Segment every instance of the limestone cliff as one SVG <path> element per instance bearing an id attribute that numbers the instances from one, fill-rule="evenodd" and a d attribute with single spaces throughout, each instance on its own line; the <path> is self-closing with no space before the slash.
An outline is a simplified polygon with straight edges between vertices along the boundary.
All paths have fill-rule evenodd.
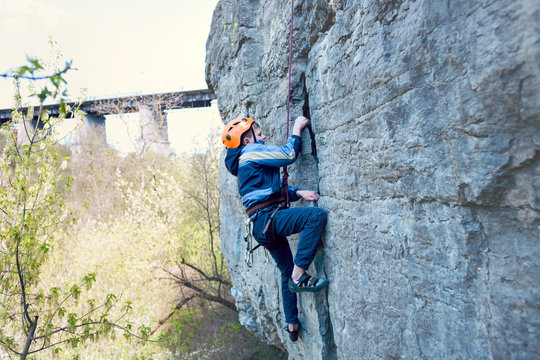
<path id="1" fill-rule="evenodd" d="M 317 153 L 312 155 L 309 132 L 303 134 L 303 153 L 291 170 L 290 182 L 302 188 L 320 190 L 321 198 L 317 205 L 327 210 L 330 220 L 312 272 L 327 276 L 331 283 L 327 292 L 299 296 L 300 317 L 304 330 L 298 343 L 292 344 L 281 329 L 283 325 L 278 272 L 261 250 L 256 251 L 253 269 L 248 269 L 244 261 L 244 215 L 235 180 L 224 168 L 221 174 L 222 198 L 222 246 L 235 286 L 234 291 L 242 323 L 263 338 L 288 350 L 291 359 L 531 359 L 540 357 L 540 108 L 540 3 L 536 0 L 454 0 L 450 1 L 374 0 L 296 0 L 294 21 L 292 117 L 300 116 L 307 94 Z M 284 144 L 285 128 L 290 0 L 220 0 L 215 10 L 211 32 L 207 44 L 206 81 L 216 94 L 223 122 L 245 115 L 255 118 L 269 136 L 267 143 Z M 290 238 L 293 248 L 298 238 Z"/>

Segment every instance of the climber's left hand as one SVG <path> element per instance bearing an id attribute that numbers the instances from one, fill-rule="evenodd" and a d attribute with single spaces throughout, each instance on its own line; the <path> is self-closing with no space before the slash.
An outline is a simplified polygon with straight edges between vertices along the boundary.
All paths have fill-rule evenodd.
<path id="1" fill-rule="evenodd" d="M 299 190 L 295 193 L 297 193 L 297 195 L 305 200 L 310 201 L 316 201 L 319 199 L 320 195 L 314 191 L 306 190 Z"/>

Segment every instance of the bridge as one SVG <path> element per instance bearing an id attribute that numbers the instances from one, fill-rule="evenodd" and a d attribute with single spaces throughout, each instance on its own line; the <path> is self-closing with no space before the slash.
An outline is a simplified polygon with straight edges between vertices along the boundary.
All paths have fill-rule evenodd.
<path id="1" fill-rule="evenodd" d="M 209 89 L 202 89 L 189 91 L 127 96 L 101 99 L 94 99 L 85 101 L 80 104 L 80 110 L 84 111 L 87 115 L 98 117 L 113 114 L 117 114 L 138 112 L 141 106 L 155 108 L 159 105 L 163 110 L 208 107 L 211 106 L 211 101 L 217 98 Z M 4 123 L 10 120 L 12 109 L 7 109 L 0 109 L 0 123 Z M 45 105 L 44 109 L 48 111 L 51 116 L 59 116 L 59 104 L 52 104 L 50 105 Z M 34 120 L 37 120 L 38 113 L 38 109 L 34 110 Z M 78 104 L 74 102 L 67 102 L 66 104 L 73 107 Z M 22 108 L 23 112 L 27 112 L 27 108 Z"/>
<path id="2" fill-rule="evenodd" d="M 135 146 L 142 152 L 149 150 L 167 155 L 170 153 L 168 135 L 166 110 L 210 107 L 212 100 L 216 99 L 214 93 L 207 89 L 198 90 L 115 97 L 102 99 L 91 99 L 78 104 L 74 102 L 65 102 L 72 107 L 79 105 L 79 109 L 85 112 L 85 120 L 76 134 L 72 134 L 69 142 L 72 149 L 75 153 L 81 151 L 84 145 L 90 142 L 92 133 L 97 134 L 102 144 L 106 145 L 105 115 L 118 115 L 139 112 L 139 133 L 135 135 Z M 12 113 L 12 109 L 0 109 L 0 123 L 5 123 L 9 121 Z M 42 107 L 52 116 L 59 116 L 59 104 L 52 104 Z M 25 127 L 41 126 L 37 123 L 39 109 L 34 109 L 33 121 L 26 122 Z M 27 132 L 19 128 L 16 132 L 21 143 L 29 142 L 24 136 Z M 22 108 L 24 114 L 28 108 Z"/>

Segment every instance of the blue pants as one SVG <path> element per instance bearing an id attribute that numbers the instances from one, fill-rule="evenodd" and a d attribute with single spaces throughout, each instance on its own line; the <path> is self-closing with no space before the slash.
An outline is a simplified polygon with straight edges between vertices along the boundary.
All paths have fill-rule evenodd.
<path id="1" fill-rule="evenodd" d="M 273 210 L 260 211 L 253 223 L 253 234 L 255 238 L 261 245 L 266 247 L 275 261 L 277 266 L 281 273 L 282 296 L 286 322 L 290 324 L 298 324 L 298 317 L 297 298 L 295 293 L 290 292 L 288 288 L 288 281 L 292 274 L 294 264 L 306 271 L 313 260 L 327 220 L 326 212 L 322 209 L 314 207 L 300 207 L 278 210 L 275 214 L 267 232 L 263 234 L 264 229 Z M 293 262 L 292 253 L 286 236 L 301 232 L 296 255 Z"/>

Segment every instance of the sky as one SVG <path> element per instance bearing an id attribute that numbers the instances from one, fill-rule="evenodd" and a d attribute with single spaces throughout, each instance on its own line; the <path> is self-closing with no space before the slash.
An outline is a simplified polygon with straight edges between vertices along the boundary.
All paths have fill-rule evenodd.
<path id="1" fill-rule="evenodd" d="M 204 76 L 206 40 L 208 36 L 212 15 L 218 0 L 94 0 L 90 1 L 74 0 L 0 0 L 0 38 L 2 45 L 2 55 L 0 59 L 0 74 L 26 63 L 26 56 L 32 56 L 47 60 L 51 58 L 50 42 L 51 38 L 65 60 L 73 60 L 74 71 L 70 71 L 67 76 L 70 97 L 75 100 L 84 92 L 88 98 L 102 98 L 121 95 L 203 89 L 207 88 Z M 202 110 L 191 110 L 193 115 L 185 111 L 176 111 L 169 113 L 168 122 L 182 122 L 185 126 L 170 125 L 169 139 L 174 147 L 186 145 L 186 141 L 176 139 L 196 136 L 219 121 L 215 104 L 213 108 Z M 13 106 L 13 86 L 11 81 L 0 78 L 0 109 Z M 107 139 L 112 138 L 117 147 L 127 146 L 119 151 L 128 152 L 130 146 L 114 140 L 116 132 L 120 137 L 121 127 L 115 128 L 112 120 L 107 119 Z M 181 152 L 187 149 L 175 149 Z"/>

